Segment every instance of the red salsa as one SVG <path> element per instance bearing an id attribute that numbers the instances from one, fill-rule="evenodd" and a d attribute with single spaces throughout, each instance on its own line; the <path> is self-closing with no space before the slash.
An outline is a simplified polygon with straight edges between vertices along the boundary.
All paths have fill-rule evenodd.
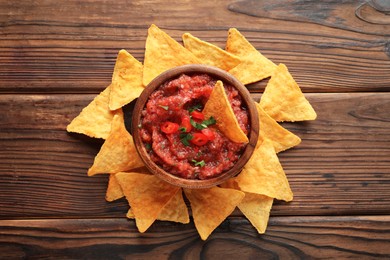
<path id="1" fill-rule="evenodd" d="M 155 163 L 171 174 L 188 179 L 206 179 L 215 177 L 232 168 L 243 152 L 246 144 L 232 142 L 221 133 L 216 126 L 216 120 L 212 117 L 206 119 L 202 112 L 204 106 L 208 99 L 217 80 L 206 74 L 183 75 L 177 78 L 166 82 L 151 94 L 142 112 L 140 130 L 141 138 L 150 157 Z M 233 87 L 224 83 L 225 89 L 234 112 L 241 128 L 246 135 L 249 131 L 248 113 L 237 90 Z"/>

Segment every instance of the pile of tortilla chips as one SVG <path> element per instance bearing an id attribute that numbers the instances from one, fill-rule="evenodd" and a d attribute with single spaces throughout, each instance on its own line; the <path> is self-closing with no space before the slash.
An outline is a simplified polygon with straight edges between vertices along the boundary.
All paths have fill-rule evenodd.
<path id="1" fill-rule="evenodd" d="M 92 137 L 106 139 L 88 172 L 89 177 L 96 174 L 109 174 L 109 181 L 106 196 L 106 201 L 113 201 L 125 196 L 130 206 L 127 217 L 135 220 L 138 231 L 144 232 L 157 220 L 189 223 L 189 215 L 183 194 L 189 201 L 194 222 L 200 236 L 204 240 L 231 214 L 236 207 L 247 217 L 260 234 L 265 232 L 274 199 L 288 201 L 294 198 L 284 171 L 278 159 L 277 153 L 298 145 L 302 141 L 299 137 L 282 127 L 278 122 L 291 121 L 314 120 L 317 115 L 284 64 L 277 65 L 257 51 L 238 30 L 233 28 L 229 30 L 225 51 L 188 33 L 183 34 L 183 45 L 176 41 L 156 26 L 152 24 L 148 31 L 143 64 L 124 50 L 119 51 L 112 78 L 112 83 L 91 102 L 67 127 L 67 131 L 79 133 Z M 205 64 L 218 67 L 232 74 L 244 84 L 257 82 L 270 77 L 269 81 L 259 103 L 256 103 L 260 124 L 259 139 L 254 153 L 240 174 L 220 185 L 207 189 L 183 189 L 164 182 L 147 171 L 137 153 L 131 136 L 125 128 L 122 107 L 138 97 L 146 85 L 159 74 L 171 68 L 187 64 Z M 237 141 L 245 141 L 243 136 Z M 229 113 L 222 117 L 229 117 Z"/>

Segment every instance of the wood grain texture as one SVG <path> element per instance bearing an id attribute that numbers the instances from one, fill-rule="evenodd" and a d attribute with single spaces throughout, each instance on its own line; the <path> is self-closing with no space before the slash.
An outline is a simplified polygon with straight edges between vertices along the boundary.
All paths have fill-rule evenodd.
<path id="1" fill-rule="evenodd" d="M 387 245 L 390 241 L 390 218 L 385 216 L 357 217 L 329 217 L 325 218 L 311 217 L 288 218 L 282 217 L 271 218 L 267 233 L 260 236 L 246 220 L 230 218 L 217 228 L 207 241 L 201 241 L 192 223 L 187 225 L 160 222 L 156 223 L 144 234 L 138 233 L 135 227 L 134 221 L 111 219 L 59 220 L 22 220 L 16 221 L 8 220 L 0 221 L 0 258 L 4 259 L 37 258 L 106 259 L 217 259 L 225 258 L 230 259 L 240 258 L 245 259 L 306 259 L 331 258 L 344 259 L 348 258 L 357 259 L 384 259 L 390 257 L 390 249 Z"/>
<path id="2" fill-rule="evenodd" d="M 115 59 L 119 49 L 124 48 L 142 62 L 147 31 L 151 23 L 155 23 L 179 42 L 184 32 L 190 32 L 196 36 L 224 48 L 226 40 L 228 28 L 237 27 L 257 49 L 276 63 L 285 63 L 306 92 L 390 91 L 390 57 L 389 24 L 373 24 L 355 17 L 355 11 L 363 1 L 326 1 L 322 3 L 315 1 L 181 1 L 177 3 L 167 3 L 163 1 L 94 1 L 49 1 L 43 2 L 25 1 L 18 3 L 0 0 L 0 93 L 33 92 L 79 93 L 83 92 L 94 93 L 101 90 L 110 84 Z"/>
<path id="3" fill-rule="evenodd" d="M 390 114 L 390 93 L 337 93 L 333 94 L 306 94 L 309 100 L 318 113 L 318 120 L 311 122 L 282 124 L 302 138 L 303 142 L 297 147 L 278 155 L 289 179 L 294 195 L 294 201 L 290 203 L 276 202 L 272 211 L 272 215 L 315 215 L 348 214 L 390 214 Z M 0 116 L 0 210 L 0 219 L 18 218 L 61 217 L 123 217 L 127 209 L 127 203 L 123 200 L 112 203 L 105 202 L 104 197 L 107 180 L 107 175 L 88 177 L 86 173 L 99 149 L 103 141 L 66 133 L 66 126 L 95 95 L 12 95 L 0 95 L 0 111 L 8 111 Z M 260 95 L 255 94 L 253 98 L 259 101 Z"/>
<path id="4" fill-rule="evenodd" d="M 309 259 L 316 258 L 343 259 L 390 259 L 390 80 L 390 22 L 388 13 L 378 11 L 365 0 L 324 1 L 308 0 L 262 0 L 168 1 L 154 0 L 116 1 L 78 0 L 12 1 L 0 0 L 0 259 L 48 258 L 65 259 L 187 259 L 259 259 Z M 263 54 L 276 63 L 285 63 L 317 112 L 318 119 L 312 122 L 286 123 L 282 124 L 303 139 L 301 145 L 278 155 L 295 196 L 292 203 L 275 202 L 266 235 L 259 235 L 238 210 L 222 223 L 207 241 L 201 241 L 192 222 L 187 225 L 157 222 L 144 234 L 137 233 L 134 222 L 125 218 L 128 206 L 124 199 L 109 204 L 104 198 L 108 175 L 88 177 L 86 173 L 103 141 L 65 132 L 66 125 L 102 90 L 110 84 L 117 53 L 122 48 L 143 62 L 147 29 L 153 22 L 179 42 L 184 31 L 224 49 L 229 28 L 236 27 Z M 268 79 L 248 86 L 255 100 L 259 100 Z"/>

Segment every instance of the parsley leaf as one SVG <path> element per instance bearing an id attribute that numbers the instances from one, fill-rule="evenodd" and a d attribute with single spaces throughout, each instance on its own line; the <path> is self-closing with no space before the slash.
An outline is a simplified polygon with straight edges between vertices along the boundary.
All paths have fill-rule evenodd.
<path id="1" fill-rule="evenodd" d="M 169 106 L 159 105 L 159 107 L 160 107 L 167 111 L 169 110 Z"/>
<path id="2" fill-rule="evenodd" d="M 202 105 L 201 104 L 197 104 L 193 106 L 189 109 L 188 108 L 189 113 L 190 113 L 196 110 L 200 110 L 202 107 Z"/>
<path id="3" fill-rule="evenodd" d="M 193 162 L 195 166 L 197 166 L 204 167 L 205 165 L 205 164 L 204 160 L 200 161 L 196 161 L 195 159 L 190 160 Z"/>
<path id="4" fill-rule="evenodd" d="M 190 121 L 191 125 L 195 128 L 199 130 L 201 130 L 206 128 L 210 125 L 212 125 L 216 123 L 216 120 L 211 116 L 209 119 L 205 120 L 204 120 L 200 123 L 198 123 L 194 120 L 191 118 Z"/>
<path id="5" fill-rule="evenodd" d="M 180 137 L 181 142 L 186 146 L 190 146 L 190 145 L 189 141 L 192 140 L 193 136 L 191 134 L 187 133 L 180 133 L 179 137 Z"/>

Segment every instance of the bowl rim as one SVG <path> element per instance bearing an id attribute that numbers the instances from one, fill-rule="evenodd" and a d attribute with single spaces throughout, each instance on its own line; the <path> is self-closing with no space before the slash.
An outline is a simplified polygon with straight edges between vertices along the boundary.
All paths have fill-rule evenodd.
<path id="1" fill-rule="evenodd" d="M 148 170 L 153 174 L 163 180 L 173 185 L 185 188 L 197 189 L 208 188 L 216 186 L 238 174 L 242 169 L 250 158 L 256 146 L 259 133 L 259 120 L 256 107 L 254 101 L 246 87 L 237 79 L 226 71 L 212 66 L 200 64 L 190 64 L 172 68 L 162 73 L 153 79 L 145 88 L 137 100 L 135 104 L 132 116 L 132 122 L 131 126 L 133 135 L 133 140 L 138 154 Z M 141 120 L 141 112 L 144 108 L 149 98 L 150 94 L 156 90 L 163 83 L 178 77 L 183 74 L 198 74 L 200 73 L 207 74 L 216 79 L 229 84 L 236 88 L 241 96 L 244 104 L 248 108 L 249 122 L 251 126 L 248 135 L 249 141 L 244 150 L 241 156 L 236 162 L 232 168 L 222 173 L 216 177 L 202 180 L 198 179 L 186 179 L 172 174 L 164 170 L 151 160 L 141 139 L 139 132 Z"/>

